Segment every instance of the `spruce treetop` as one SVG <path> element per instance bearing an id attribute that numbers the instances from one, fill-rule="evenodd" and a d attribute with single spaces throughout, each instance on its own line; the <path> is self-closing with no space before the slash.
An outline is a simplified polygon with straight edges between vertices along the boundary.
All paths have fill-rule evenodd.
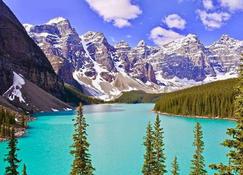
<path id="1" fill-rule="evenodd" d="M 73 175 L 93 175 L 93 173 L 95 169 L 93 168 L 89 152 L 89 144 L 88 142 L 86 129 L 88 125 L 87 124 L 84 116 L 83 115 L 82 105 L 81 103 L 77 109 L 77 114 L 76 119 L 74 124 L 75 130 L 74 128 L 73 141 L 72 149 L 70 153 L 74 156 L 74 159 L 72 164 L 72 168 L 70 174 Z"/>
<path id="2" fill-rule="evenodd" d="M 159 120 L 159 115 L 157 115 L 155 121 L 154 126 L 154 130 L 153 134 L 154 142 L 155 160 L 155 166 L 154 170 L 156 175 L 162 175 L 166 173 L 167 172 L 166 169 L 165 161 L 166 159 L 164 151 L 164 143 L 163 141 L 164 137 L 164 133 L 160 123 L 161 123 L 160 118 Z"/>
<path id="3" fill-rule="evenodd" d="M 195 150 L 192 161 L 191 161 L 192 163 L 190 175 L 206 175 L 207 173 L 205 169 L 204 157 L 203 156 L 204 146 L 203 137 L 202 128 L 200 124 L 198 123 L 197 122 L 195 127 L 194 134 L 194 140 L 193 144 L 195 148 Z"/>

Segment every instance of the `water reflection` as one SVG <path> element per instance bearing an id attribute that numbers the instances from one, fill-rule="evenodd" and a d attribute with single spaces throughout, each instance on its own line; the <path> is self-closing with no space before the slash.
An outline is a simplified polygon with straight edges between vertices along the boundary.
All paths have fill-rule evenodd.
<path id="1" fill-rule="evenodd" d="M 94 105 L 90 106 L 88 105 L 84 107 L 84 113 L 88 114 L 91 113 L 102 113 L 106 112 L 104 113 L 111 112 L 119 112 L 124 111 L 124 107 L 120 106 L 122 105 L 112 104 L 97 104 L 99 105 Z"/>

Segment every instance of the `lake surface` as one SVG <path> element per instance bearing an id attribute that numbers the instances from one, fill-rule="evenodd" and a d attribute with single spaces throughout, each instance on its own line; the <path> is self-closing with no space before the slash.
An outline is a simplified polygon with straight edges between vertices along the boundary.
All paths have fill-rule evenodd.
<path id="1" fill-rule="evenodd" d="M 143 139 L 148 121 L 154 121 L 156 115 L 152 112 L 153 104 L 114 104 L 110 105 L 97 105 L 85 106 L 85 114 L 88 125 L 88 138 L 91 145 L 90 150 L 92 157 L 93 164 L 96 168 L 95 175 L 140 175 L 143 161 L 144 148 L 143 143 Z M 20 148 L 18 155 L 27 166 L 28 175 L 68 175 L 71 166 L 72 158 L 69 152 L 72 141 L 73 124 L 74 112 L 56 112 L 54 113 L 45 113 L 36 115 L 38 119 L 29 124 L 30 128 L 25 137 L 19 139 L 18 147 Z M 191 160 L 194 149 L 192 145 L 193 139 L 193 129 L 196 122 L 200 122 L 203 128 L 204 134 L 205 150 L 204 155 L 207 165 L 214 162 L 226 161 L 225 154 L 227 150 L 219 144 L 226 138 L 225 132 L 228 127 L 234 127 L 234 122 L 223 120 L 195 119 L 176 117 L 170 117 L 161 115 L 161 124 L 164 129 L 165 142 L 165 146 L 167 169 L 170 175 L 171 163 L 174 156 L 177 156 L 179 160 L 180 174 L 184 175 L 189 174 Z M 3 161 L 7 143 L 0 143 L 0 174 L 4 174 L 5 163 Z M 209 174 L 214 173 L 208 168 Z"/>

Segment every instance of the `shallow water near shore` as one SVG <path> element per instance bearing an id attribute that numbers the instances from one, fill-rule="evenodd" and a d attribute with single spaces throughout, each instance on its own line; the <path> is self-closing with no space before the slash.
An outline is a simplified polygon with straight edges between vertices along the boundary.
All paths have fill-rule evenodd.
<path id="1" fill-rule="evenodd" d="M 148 121 L 154 121 L 156 115 L 152 112 L 153 104 L 105 104 L 103 105 L 95 105 L 85 106 L 84 110 L 87 122 L 89 124 L 88 131 L 88 138 L 91 145 L 90 148 L 93 164 L 96 169 L 95 175 L 140 175 L 143 161 L 144 148 L 143 143 L 143 139 Z M 36 114 L 37 120 L 29 123 L 30 127 L 24 137 L 20 138 L 18 146 L 20 149 L 18 156 L 27 166 L 28 175 L 65 175 L 69 174 L 72 158 L 69 153 L 72 142 L 73 122 L 74 114 L 73 110 L 68 112 L 62 112 L 44 113 Z M 204 155 L 207 167 L 210 163 L 224 162 L 227 161 L 225 157 L 226 149 L 219 144 L 226 138 L 226 129 L 230 127 L 234 127 L 234 122 L 225 120 L 197 119 L 192 118 L 174 117 L 161 115 L 161 124 L 164 129 L 166 159 L 168 174 L 170 174 L 171 162 L 174 156 L 178 157 L 180 169 L 180 174 L 189 174 L 191 160 L 194 149 L 192 145 L 193 141 L 193 129 L 196 122 L 200 122 L 202 126 L 204 134 L 205 150 Z M 3 141 L 0 145 L 0 174 L 4 174 L 4 167 L 7 165 L 2 161 L 6 152 L 7 143 Z M 210 175 L 214 173 L 208 168 L 207 168 Z"/>

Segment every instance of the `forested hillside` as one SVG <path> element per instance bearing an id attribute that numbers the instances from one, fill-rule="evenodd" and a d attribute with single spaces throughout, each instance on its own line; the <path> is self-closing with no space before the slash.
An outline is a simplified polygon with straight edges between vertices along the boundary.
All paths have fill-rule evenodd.
<path id="1" fill-rule="evenodd" d="M 111 102 L 120 103 L 151 103 L 156 101 L 160 98 L 162 94 L 150 94 L 143 91 L 131 91 L 127 92 L 123 92 L 123 94 L 118 98 Z"/>
<path id="2" fill-rule="evenodd" d="M 230 118 L 234 118 L 233 112 L 234 110 L 234 106 L 233 102 L 235 93 L 234 89 L 238 79 L 229 79 L 227 80 L 219 81 L 207 84 L 186 89 L 170 93 L 164 95 L 157 101 L 155 105 L 154 110 L 164 113 L 176 114 L 181 115 L 204 116 L 211 117 Z"/>

